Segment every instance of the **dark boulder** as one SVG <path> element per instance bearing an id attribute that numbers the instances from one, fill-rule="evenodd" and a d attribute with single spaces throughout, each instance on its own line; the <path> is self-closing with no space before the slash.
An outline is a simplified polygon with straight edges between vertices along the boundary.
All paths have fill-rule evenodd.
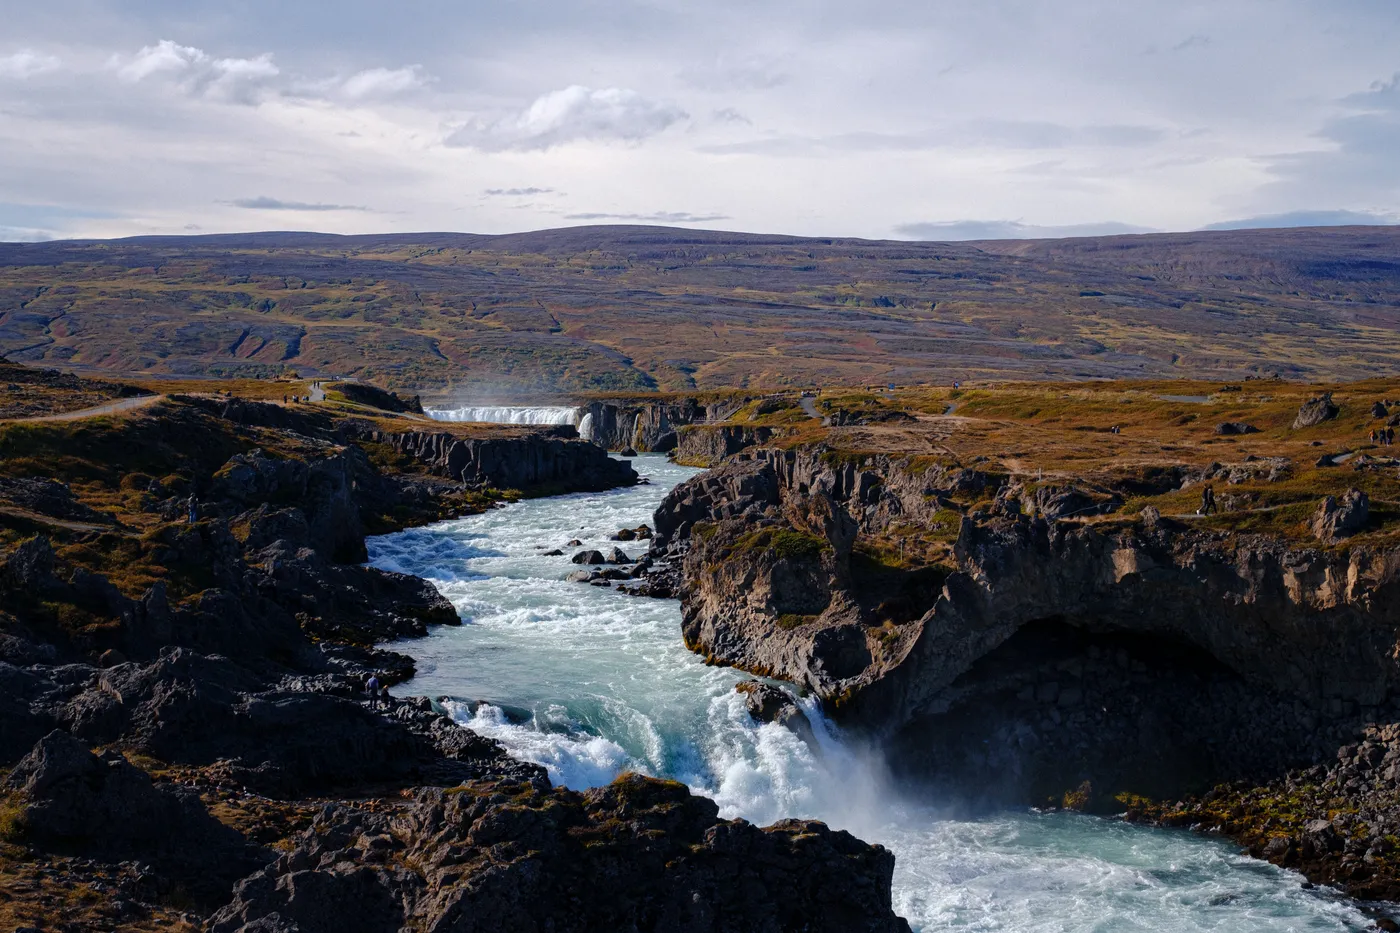
<path id="1" fill-rule="evenodd" d="M 1389 410 L 1384 402 L 1378 401 L 1371 406 L 1370 412 L 1373 418 L 1381 419 L 1389 416 Z"/>
<path id="2" fill-rule="evenodd" d="M 1258 433 L 1258 429 L 1254 426 L 1243 422 L 1224 422 L 1216 425 L 1214 434 L 1223 436 L 1244 435 Z"/>
<path id="3" fill-rule="evenodd" d="M 576 564 L 593 565 L 600 565 L 606 563 L 606 559 L 602 552 L 595 550 L 585 550 L 576 554 L 571 558 L 571 562 Z"/>

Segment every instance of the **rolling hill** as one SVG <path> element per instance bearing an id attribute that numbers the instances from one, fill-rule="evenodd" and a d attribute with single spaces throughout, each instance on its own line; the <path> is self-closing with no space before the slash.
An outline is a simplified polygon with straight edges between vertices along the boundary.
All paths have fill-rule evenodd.
<path id="1" fill-rule="evenodd" d="M 283 233 L 0 244 L 0 352 L 11 359 L 92 374 L 243 377 L 281 374 L 351 376 L 436 395 L 506 398 L 580 392 L 998 379 L 1071 379 L 1135 377 L 1354 379 L 1400 372 L 1400 226 L 1209 232 L 1058 240 L 937 243 L 808 238 L 602 225 L 498 236 L 437 233 L 353 236 Z"/>

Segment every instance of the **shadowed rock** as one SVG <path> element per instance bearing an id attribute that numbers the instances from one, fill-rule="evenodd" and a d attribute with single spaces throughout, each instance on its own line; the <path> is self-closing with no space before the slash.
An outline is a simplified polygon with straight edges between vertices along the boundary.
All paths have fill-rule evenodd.
<path id="1" fill-rule="evenodd" d="M 718 818 L 717 805 L 676 783 L 626 774 L 612 784 L 583 793 L 502 782 L 470 784 L 453 790 L 420 792 L 410 807 L 393 815 L 329 806 L 283 857 L 238 885 L 233 902 L 212 918 L 210 933 L 295 930 L 299 933 L 416 929 L 448 933 L 525 930 L 583 933 L 624 930 L 675 933 L 907 933 L 909 925 L 892 913 L 890 888 L 894 855 L 815 821 L 786 820 L 766 829 Z"/>

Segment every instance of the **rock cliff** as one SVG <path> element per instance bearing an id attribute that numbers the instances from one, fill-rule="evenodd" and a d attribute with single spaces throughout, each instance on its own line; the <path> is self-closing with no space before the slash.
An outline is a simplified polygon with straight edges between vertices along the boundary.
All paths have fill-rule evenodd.
<path id="1" fill-rule="evenodd" d="M 610 450 L 633 449 L 644 452 L 668 452 L 677 449 L 681 432 L 685 426 L 712 423 L 723 421 L 741 407 L 746 399 L 736 397 L 701 403 L 697 398 L 683 398 L 667 402 L 642 400 L 596 401 L 584 407 L 581 418 L 587 418 L 589 441 Z"/>
<path id="2" fill-rule="evenodd" d="M 598 491 L 637 483 L 638 475 L 628 463 L 612 459 L 596 445 L 577 440 L 577 432 L 570 426 L 531 432 L 523 437 L 485 438 L 463 438 L 447 432 L 390 432 L 371 430 L 362 435 L 365 440 L 384 444 L 423 463 L 437 475 L 474 486 L 527 490 L 543 488 L 553 492 Z"/>
<path id="3" fill-rule="evenodd" d="M 657 512 L 654 557 L 682 562 L 683 633 L 689 646 L 714 661 L 785 679 L 817 692 L 840 720 L 887 739 L 905 767 L 925 778 L 978 780 L 1024 794 L 1027 788 L 1072 787 L 1083 777 L 1168 791 L 1193 781 L 1257 774 L 1318 755 L 1350 726 L 1396 704 L 1400 694 L 1396 633 L 1400 626 L 1400 549 L 1306 547 L 1266 537 L 1195 531 L 1154 514 L 1093 524 L 1056 517 L 1112 512 L 1119 500 L 1094 487 L 997 487 L 998 478 L 965 468 L 878 457 L 844 458 L 819 449 L 747 454 L 674 490 Z M 914 548 L 942 524 L 947 541 L 944 559 L 919 566 L 865 544 L 895 530 Z M 951 518 L 942 503 L 962 489 L 990 504 Z"/>

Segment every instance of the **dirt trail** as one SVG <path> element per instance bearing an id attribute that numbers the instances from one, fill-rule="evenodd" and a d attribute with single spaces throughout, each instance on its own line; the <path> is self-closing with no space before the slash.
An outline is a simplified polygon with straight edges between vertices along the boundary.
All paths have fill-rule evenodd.
<path id="1" fill-rule="evenodd" d="M 165 398 L 162 394 L 122 399 L 96 406 L 71 412 L 0 420 L 6 422 L 17 423 L 67 421 L 101 416 L 145 407 Z"/>
<path id="2" fill-rule="evenodd" d="M 125 529 L 115 525 L 96 524 L 63 519 L 26 509 L 16 507 L 0 505 L 0 514 L 29 522 L 62 528 L 77 532 L 114 533 L 125 533 Z"/>

